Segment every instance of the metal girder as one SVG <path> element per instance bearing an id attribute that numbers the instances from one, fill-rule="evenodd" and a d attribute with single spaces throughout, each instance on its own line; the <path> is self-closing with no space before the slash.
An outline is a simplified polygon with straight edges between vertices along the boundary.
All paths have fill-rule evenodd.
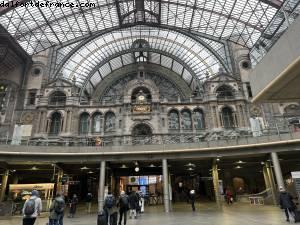
<path id="1" fill-rule="evenodd" d="M 273 7 L 277 9 L 280 9 L 282 7 L 283 3 L 283 1 L 277 0 L 258 0 Z"/>
<path id="2" fill-rule="evenodd" d="M 46 17 L 40 8 L 41 7 L 37 7 L 41 14 L 43 18 L 46 22 L 49 27 L 60 44 L 62 44 L 62 43 L 58 37 L 56 33 L 53 29 L 52 27 L 48 22 L 48 21 Z M 36 0 L 33 1 L 36 2 Z"/>
<path id="3" fill-rule="evenodd" d="M 197 34 L 196 33 L 195 31 L 193 36 L 193 32 L 189 32 L 188 30 L 171 27 L 167 25 L 161 25 L 157 26 L 149 25 L 147 26 L 153 27 L 166 29 L 171 30 L 173 30 L 185 36 L 189 37 L 202 45 L 212 53 L 219 61 L 227 72 L 231 72 L 232 70 L 229 65 L 227 65 L 222 57 L 210 46 L 198 37 L 202 34 L 197 33 L 198 36 L 194 36 Z M 100 32 L 97 34 L 94 33 L 93 36 L 89 36 L 84 38 L 80 38 L 82 41 L 67 54 L 58 66 L 56 70 L 52 72 L 54 72 L 54 77 L 56 77 L 59 72 L 62 68 L 66 61 L 83 46 L 85 45 L 94 39 L 100 36 L 117 30 L 121 28 L 117 27 L 114 27 Z M 126 28 L 132 27 L 136 26 L 134 25 L 128 26 L 127 24 Z M 219 40 L 217 41 L 221 43 L 224 45 L 225 43 Z M 58 46 L 56 50 L 60 49 L 59 48 Z M 74 43 L 69 43 L 72 44 Z"/>
<path id="4" fill-rule="evenodd" d="M 200 7 L 196 7 L 197 10 L 199 10 L 220 16 L 230 19 L 234 20 L 252 28 L 261 32 L 264 30 L 259 27 L 257 27 L 257 26 L 245 21 L 243 21 L 229 14 L 225 14 L 221 12 L 219 12 L 204 8 Z M 167 4 L 178 5 L 183 7 L 194 8 L 194 6 L 187 5 L 182 3 L 165 1 L 160 1 L 163 3 Z M 155 1 L 159 1 L 157 0 L 152 0 Z"/>
<path id="5" fill-rule="evenodd" d="M 120 28 L 122 26 L 123 20 L 121 13 L 120 7 L 119 0 L 115 0 L 115 4 L 118 16 L 119 24 Z"/>
<path id="6" fill-rule="evenodd" d="M 80 95 L 81 95 L 87 84 L 93 75 L 104 65 L 109 62 L 113 59 L 117 57 L 121 56 L 128 53 L 132 53 L 138 51 L 143 51 L 157 53 L 171 58 L 179 63 L 183 66 L 183 68 L 190 72 L 190 73 L 195 80 L 196 80 L 199 87 L 201 88 L 201 84 L 197 76 L 191 68 L 183 61 L 179 58 L 166 52 L 159 50 L 151 48 L 138 48 L 134 49 L 130 48 L 132 49 L 127 49 L 116 53 L 110 56 L 104 60 L 95 67 L 93 69 L 88 75 L 89 76 L 85 77 L 85 81 L 82 87 L 81 88 Z M 179 74 L 178 74 L 179 76 L 181 75 Z"/>

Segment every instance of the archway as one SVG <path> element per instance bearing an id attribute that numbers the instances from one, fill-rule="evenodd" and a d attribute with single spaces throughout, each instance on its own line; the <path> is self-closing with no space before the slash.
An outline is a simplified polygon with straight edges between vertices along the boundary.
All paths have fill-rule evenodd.
<path id="1" fill-rule="evenodd" d="M 151 144 L 152 142 L 152 130 L 150 126 L 146 124 L 142 123 L 138 124 L 132 129 L 132 144 Z"/>

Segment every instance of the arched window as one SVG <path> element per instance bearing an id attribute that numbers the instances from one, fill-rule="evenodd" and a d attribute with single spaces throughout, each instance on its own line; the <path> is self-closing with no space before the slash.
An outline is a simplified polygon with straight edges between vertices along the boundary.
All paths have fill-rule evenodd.
<path id="1" fill-rule="evenodd" d="M 172 110 L 172 112 L 171 110 L 168 117 L 169 125 L 169 129 L 175 130 L 179 130 L 180 129 L 179 122 L 179 115 L 177 111 L 176 110 Z"/>
<path id="2" fill-rule="evenodd" d="M 49 104 L 52 105 L 64 105 L 66 101 L 66 95 L 61 91 L 56 91 L 50 95 L 49 100 Z"/>
<path id="3" fill-rule="evenodd" d="M 79 134 L 87 134 L 89 131 L 89 114 L 87 113 L 83 113 L 80 115 L 79 130 Z"/>
<path id="4" fill-rule="evenodd" d="M 217 96 L 218 100 L 220 97 L 221 99 L 228 98 L 232 98 L 234 97 L 233 92 L 234 92 L 232 88 L 230 86 L 226 85 L 223 85 L 219 87 L 216 91 Z"/>
<path id="5" fill-rule="evenodd" d="M 182 119 L 183 129 L 191 130 L 192 128 L 192 122 L 191 115 L 190 111 L 186 110 L 184 110 L 183 112 L 182 110 L 181 116 L 182 114 Z"/>
<path id="6" fill-rule="evenodd" d="M 102 123 L 101 119 L 101 115 L 102 116 L 100 112 L 97 112 L 93 114 L 92 121 L 92 132 L 95 133 L 100 133 L 101 131 L 101 126 L 102 128 L 101 121 Z"/>
<path id="7" fill-rule="evenodd" d="M 61 127 L 61 114 L 58 112 L 54 112 L 56 113 L 53 113 L 51 117 L 50 132 L 49 134 L 55 136 L 56 136 L 60 133 Z"/>
<path id="8" fill-rule="evenodd" d="M 142 39 L 137 39 L 139 40 L 135 40 L 132 45 L 132 48 L 137 50 L 132 54 L 134 54 L 134 58 L 136 62 L 147 62 L 149 59 L 149 52 L 145 49 L 149 48 L 149 44 L 146 40 Z M 144 48 L 145 50 L 143 50 Z"/>
<path id="9" fill-rule="evenodd" d="M 204 114 L 202 110 L 198 109 L 194 111 L 194 121 L 195 129 L 198 130 L 205 129 L 205 123 Z"/>
<path id="10" fill-rule="evenodd" d="M 110 132 L 115 130 L 115 124 L 116 118 L 114 113 L 112 112 L 108 112 L 107 114 L 106 112 L 105 119 L 105 130 L 106 132 Z"/>
<path id="11" fill-rule="evenodd" d="M 232 109 L 228 107 L 224 107 L 222 110 L 222 117 L 223 123 L 223 127 L 227 129 L 229 128 L 233 128 L 234 126 L 234 118 Z"/>

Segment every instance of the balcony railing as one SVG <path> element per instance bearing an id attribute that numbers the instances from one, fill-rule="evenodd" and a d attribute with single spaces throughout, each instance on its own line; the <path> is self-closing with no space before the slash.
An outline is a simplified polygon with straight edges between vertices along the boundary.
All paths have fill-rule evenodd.
<path id="1" fill-rule="evenodd" d="M 128 135 L 118 136 L 91 136 L 81 136 L 69 138 L 59 137 L 51 137 L 47 139 L 41 138 L 25 138 L 17 140 L 11 139 L 7 137 L 0 138 L 0 145 L 17 145 L 40 146 L 96 146 L 100 147 L 105 146 L 127 146 L 150 145 L 165 145 L 184 144 L 199 143 L 200 145 L 211 146 L 227 146 L 231 145 L 263 143 L 284 140 L 300 139 L 300 132 L 296 132 L 292 129 L 286 130 L 270 129 L 264 131 L 261 136 L 253 137 L 252 133 L 248 131 L 243 131 L 233 130 L 229 132 L 228 130 L 221 132 L 209 132 L 189 133 L 157 134 L 146 136 L 134 136 Z M 100 137 L 100 141 L 95 139 Z"/>

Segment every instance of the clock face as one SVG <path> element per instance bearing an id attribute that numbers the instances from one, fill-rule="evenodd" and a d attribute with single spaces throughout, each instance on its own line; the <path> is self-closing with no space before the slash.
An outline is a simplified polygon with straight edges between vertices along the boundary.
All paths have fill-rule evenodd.
<path id="1" fill-rule="evenodd" d="M 145 100 L 145 96 L 141 95 L 139 96 L 138 97 L 139 102 L 140 101 L 144 101 Z"/>

